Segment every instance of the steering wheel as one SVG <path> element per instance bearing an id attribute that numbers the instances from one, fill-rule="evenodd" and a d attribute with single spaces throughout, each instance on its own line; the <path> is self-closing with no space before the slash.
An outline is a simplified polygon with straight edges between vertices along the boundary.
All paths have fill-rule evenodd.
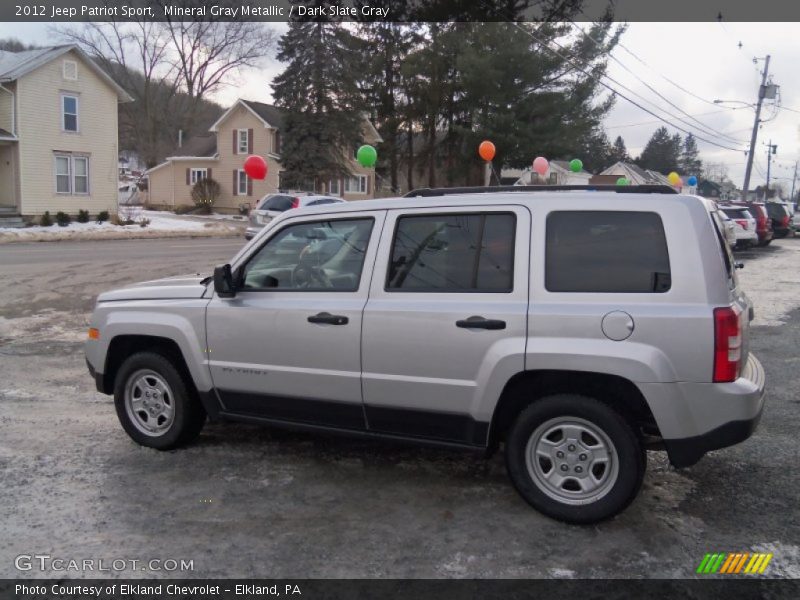
<path id="1" fill-rule="evenodd" d="M 293 269 L 291 276 L 291 282 L 293 288 L 301 289 L 315 287 L 315 283 L 326 288 L 334 287 L 323 268 L 300 263 Z"/>

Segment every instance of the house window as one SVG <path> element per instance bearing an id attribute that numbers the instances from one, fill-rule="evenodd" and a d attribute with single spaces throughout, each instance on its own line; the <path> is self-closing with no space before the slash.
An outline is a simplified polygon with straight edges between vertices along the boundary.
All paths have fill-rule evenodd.
<path id="1" fill-rule="evenodd" d="M 77 80 L 78 76 L 77 71 L 77 62 L 69 60 L 63 60 L 63 78 L 69 80 Z"/>
<path id="2" fill-rule="evenodd" d="M 344 180 L 344 193 L 350 193 L 365 194 L 367 191 L 367 176 L 363 175 L 354 175 L 356 176 L 349 177 Z"/>
<path id="3" fill-rule="evenodd" d="M 90 191 L 89 184 L 89 157 L 65 154 L 55 155 L 55 165 L 56 193 L 61 194 L 88 195 Z"/>
<path id="4" fill-rule="evenodd" d="M 62 130 L 68 132 L 78 132 L 78 97 L 73 95 L 68 95 L 64 94 L 61 96 L 62 100 Z"/>
<path id="5" fill-rule="evenodd" d="M 238 170 L 237 184 L 237 188 L 236 192 L 238 196 L 239 195 L 243 196 L 248 194 L 248 178 L 244 170 Z"/>
<path id="6" fill-rule="evenodd" d="M 192 168 L 190 171 L 190 184 L 193 185 L 199 181 L 207 178 L 207 168 Z"/>
<path id="7" fill-rule="evenodd" d="M 328 193 L 334 195 L 340 195 L 340 183 L 339 179 L 333 179 L 329 181 L 328 189 Z"/>
<path id="8" fill-rule="evenodd" d="M 73 188 L 75 194 L 89 194 L 89 188 L 88 163 L 88 157 L 72 157 L 73 167 L 73 179 L 74 183 Z"/>
<path id="9" fill-rule="evenodd" d="M 276 130 L 274 134 L 274 145 L 273 152 L 276 154 L 280 154 L 281 150 L 281 137 L 280 132 Z"/>
<path id="10" fill-rule="evenodd" d="M 55 161 L 56 183 L 56 192 L 62 194 L 71 194 L 70 156 L 56 156 Z"/>
<path id="11" fill-rule="evenodd" d="M 249 137 L 247 129 L 238 129 L 238 154 L 247 154 L 249 149 Z"/>

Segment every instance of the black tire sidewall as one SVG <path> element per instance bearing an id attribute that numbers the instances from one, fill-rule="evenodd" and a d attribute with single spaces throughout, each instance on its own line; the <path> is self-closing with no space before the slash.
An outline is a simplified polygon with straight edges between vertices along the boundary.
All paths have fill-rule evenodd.
<path id="1" fill-rule="evenodd" d="M 141 352 L 131 356 L 123 362 L 118 371 L 115 379 L 114 396 L 116 412 L 123 428 L 132 439 L 141 445 L 162 450 L 170 449 L 182 444 L 186 432 L 190 423 L 192 406 L 190 407 L 192 400 L 189 396 L 185 382 L 179 372 L 167 358 L 159 354 L 150 352 Z M 166 432 L 159 436 L 149 436 L 143 433 L 133 424 L 125 406 L 125 388 L 129 378 L 133 373 L 143 369 L 149 369 L 161 375 L 169 385 L 173 396 L 175 415 L 172 425 Z"/>
<path id="2" fill-rule="evenodd" d="M 612 517 L 626 508 L 636 496 L 641 486 L 646 466 L 646 457 L 636 433 L 624 417 L 605 404 L 593 398 L 570 394 L 561 394 L 541 398 L 522 411 L 512 426 L 506 441 L 506 464 L 514 486 L 526 501 L 539 511 L 553 518 L 572 523 L 586 524 L 593 523 Z M 615 446 L 619 469 L 617 480 L 605 496 L 590 504 L 582 505 L 571 505 L 559 502 L 550 497 L 538 488 L 528 472 L 525 453 L 530 437 L 538 426 L 552 418 L 567 416 L 575 417 L 590 421 L 604 431 Z"/>

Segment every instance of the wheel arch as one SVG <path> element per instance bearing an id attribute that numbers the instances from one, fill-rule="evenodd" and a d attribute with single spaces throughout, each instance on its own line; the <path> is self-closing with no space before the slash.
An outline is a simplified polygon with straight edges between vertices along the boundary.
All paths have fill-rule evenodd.
<path id="1" fill-rule="evenodd" d="M 632 381 L 620 376 L 588 371 L 564 370 L 535 370 L 517 373 L 506 384 L 494 409 L 489 430 L 488 447 L 494 449 L 504 440 L 509 428 L 518 414 L 532 403 L 541 398 L 556 394 L 578 394 L 593 397 L 609 406 L 624 416 L 641 437 L 645 431 L 648 435 L 660 436 L 654 416 L 645 398 L 639 389 Z"/>

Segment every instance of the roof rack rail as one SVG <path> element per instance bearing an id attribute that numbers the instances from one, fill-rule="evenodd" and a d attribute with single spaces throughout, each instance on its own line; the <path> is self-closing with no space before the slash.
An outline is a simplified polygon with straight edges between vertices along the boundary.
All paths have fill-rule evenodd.
<path id="1" fill-rule="evenodd" d="M 602 184 L 600 185 L 523 185 L 485 186 L 442 188 L 421 188 L 410 191 L 403 197 L 431 197 L 460 194 L 483 193 L 524 192 L 569 191 L 599 191 L 621 193 L 642 193 L 675 194 L 680 193 L 670 186 L 657 184 L 647 185 L 625 185 Z"/>

